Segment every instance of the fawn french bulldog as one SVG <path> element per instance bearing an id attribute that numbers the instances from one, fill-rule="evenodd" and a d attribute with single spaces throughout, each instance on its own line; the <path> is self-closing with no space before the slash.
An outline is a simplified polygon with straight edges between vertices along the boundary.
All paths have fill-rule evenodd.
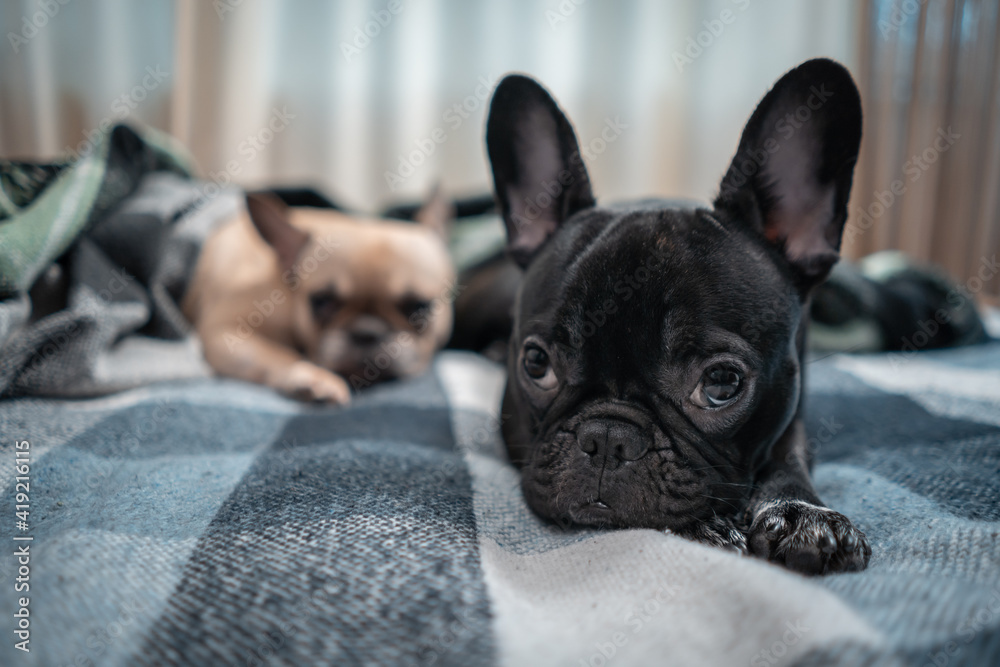
<path id="1" fill-rule="evenodd" d="M 448 292 L 454 285 L 455 275 L 446 244 L 446 229 L 452 207 L 437 190 L 416 216 L 416 223 L 359 218 L 329 209 L 286 206 L 279 198 L 263 193 L 248 193 L 245 210 L 211 235 L 203 246 L 182 308 L 198 333 L 207 362 L 219 374 L 267 385 L 286 395 L 305 400 L 338 403 L 349 402 L 351 386 L 357 389 L 378 381 L 415 375 L 424 370 L 437 350 L 447 341 L 453 321 Z"/>
<path id="2" fill-rule="evenodd" d="M 530 506 L 543 518 L 589 525 L 666 529 L 702 541 L 732 547 L 809 574 L 865 569 L 871 552 L 864 534 L 845 516 L 822 505 L 810 479 L 811 463 L 801 414 L 806 323 L 811 290 L 824 279 L 837 259 L 863 124 L 859 94 L 848 72 L 836 62 L 820 59 L 807 62 L 784 75 L 764 97 L 751 116 L 712 207 L 696 208 L 651 199 L 615 207 L 597 207 L 571 124 L 544 88 L 530 78 L 513 74 L 497 85 L 485 132 L 497 200 L 506 226 L 509 255 L 524 269 L 509 346 L 503 431 L 510 458 L 521 468 L 523 491 Z"/>

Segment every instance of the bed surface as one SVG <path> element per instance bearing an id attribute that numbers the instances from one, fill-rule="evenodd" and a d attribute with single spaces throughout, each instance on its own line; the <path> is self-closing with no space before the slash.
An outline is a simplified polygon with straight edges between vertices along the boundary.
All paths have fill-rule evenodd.
<path id="1" fill-rule="evenodd" d="M 809 366 L 808 432 L 817 444 L 816 482 L 822 498 L 868 533 L 874 553 L 867 572 L 808 579 L 763 562 L 648 530 L 588 531 L 546 524 L 530 513 L 520 495 L 516 471 L 503 458 L 497 416 L 504 372 L 477 355 L 445 352 L 422 378 L 375 388 L 346 409 L 303 406 L 252 385 L 214 378 L 164 382 L 86 401 L 21 398 L 0 402 L 5 499 L 13 497 L 13 440 L 30 441 L 30 529 L 16 532 L 12 516 L 0 524 L 0 539 L 12 546 L 14 534 L 31 536 L 31 654 L 22 654 L 9 637 L 0 648 L 1 664 L 217 664 L 618 665 L 922 664 L 972 665 L 1000 663 L 1000 344 L 914 355 L 832 356 Z M 18 565 L 5 547 L 0 576 L 10 583 Z M 12 592 L 0 597 L 0 613 L 10 620 L 18 602 Z"/>

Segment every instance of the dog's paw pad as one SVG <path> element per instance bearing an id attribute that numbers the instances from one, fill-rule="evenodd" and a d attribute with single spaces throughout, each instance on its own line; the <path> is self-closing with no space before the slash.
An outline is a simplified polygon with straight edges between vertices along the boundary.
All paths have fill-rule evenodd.
<path id="1" fill-rule="evenodd" d="M 866 536 L 852 524 L 846 516 L 832 510 L 801 501 L 778 501 L 769 504 L 757 512 L 749 530 L 749 551 L 754 555 L 783 564 L 790 569 L 806 574 L 859 571 L 867 567 L 871 552 Z"/>

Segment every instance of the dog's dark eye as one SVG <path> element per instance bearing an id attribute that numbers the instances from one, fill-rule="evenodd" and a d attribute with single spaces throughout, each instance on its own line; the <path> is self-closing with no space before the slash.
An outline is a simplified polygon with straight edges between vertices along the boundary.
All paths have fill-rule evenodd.
<path id="1" fill-rule="evenodd" d="M 429 301 L 415 297 L 406 297 L 398 305 L 399 312 L 408 319 L 425 312 L 429 309 L 431 305 Z"/>
<path id="2" fill-rule="evenodd" d="M 538 345 L 533 343 L 527 343 L 524 348 L 522 355 L 522 366 L 527 376 L 539 387 L 545 390 L 553 389 L 557 384 L 557 379 L 549 357 L 548 353 Z"/>
<path id="3" fill-rule="evenodd" d="M 331 292 L 318 292 L 310 295 L 310 304 L 315 319 L 320 322 L 327 322 L 333 317 L 342 305 L 341 301 L 337 295 Z"/>
<path id="4" fill-rule="evenodd" d="M 733 401 L 739 393 L 742 387 L 742 377 L 739 372 L 728 366 L 712 366 L 705 372 L 696 394 L 700 391 L 705 400 L 702 404 L 706 407 L 720 407 Z"/>
<path id="5" fill-rule="evenodd" d="M 524 366 L 525 370 L 529 376 L 534 379 L 542 379 L 548 370 L 549 366 L 548 356 L 544 351 L 537 347 L 529 347 L 525 349 L 524 360 Z"/>

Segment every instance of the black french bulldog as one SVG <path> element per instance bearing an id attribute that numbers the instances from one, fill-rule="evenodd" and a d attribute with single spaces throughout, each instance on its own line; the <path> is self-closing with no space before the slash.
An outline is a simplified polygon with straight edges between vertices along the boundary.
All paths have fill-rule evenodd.
<path id="1" fill-rule="evenodd" d="M 509 349 L 503 432 L 510 457 L 521 469 L 524 495 L 535 512 L 551 520 L 588 525 L 664 529 L 699 540 L 749 552 L 807 574 L 864 570 L 872 553 L 865 537 L 845 516 L 823 506 L 810 481 L 811 463 L 801 414 L 806 321 L 811 290 L 827 276 L 838 255 L 862 127 L 860 96 L 848 72 L 836 62 L 817 58 L 783 75 L 753 112 L 712 208 L 685 208 L 654 199 L 617 207 L 597 207 L 572 126 L 547 92 L 531 78 L 510 74 L 495 89 L 485 134 L 496 195 L 507 230 L 509 255 L 524 269 Z"/>

